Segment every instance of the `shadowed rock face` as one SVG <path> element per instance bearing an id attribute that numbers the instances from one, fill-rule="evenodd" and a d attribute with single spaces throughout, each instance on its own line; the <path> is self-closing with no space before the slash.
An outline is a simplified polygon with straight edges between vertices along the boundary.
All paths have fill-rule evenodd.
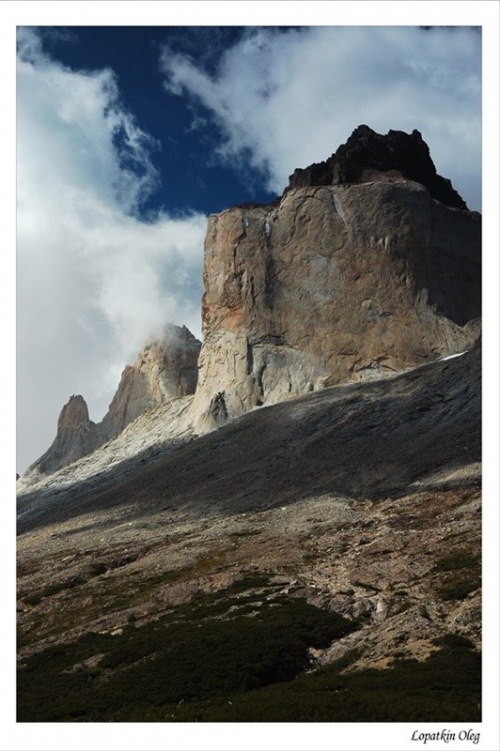
<path id="1" fill-rule="evenodd" d="M 200 358 L 200 377 L 193 407 L 200 427 L 210 429 L 221 423 L 221 416 L 232 417 L 260 405 L 273 403 L 336 383 L 383 376 L 468 349 L 477 335 L 481 304 L 481 227 L 479 214 L 442 205 L 420 184 L 401 177 L 367 183 L 296 187 L 287 189 L 279 205 L 236 207 L 209 218 L 205 247 L 203 315 L 204 342 Z"/>
<path id="2" fill-rule="evenodd" d="M 391 378 L 340 385 L 251 412 L 187 443 L 175 451 L 167 451 L 129 473 L 126 463 L 85 482 L 45 488 L 19 498 L 19 530 L 23 532 L 64 519 L 113 509 L 117 520 L 126 506 L 132 518 L 142 520 L 166 507 L 184 508 L 205 519 L 213 513 L 235 514 L 286 506 L 326 494 L 341 497 L 378 500 L 418 491 L 477 484 L 481 455 L 481 350 L 479 339 L 467 354 L 431 364 Z"/>
<path id="3" fill-rule="evenodd" d="M 419 131 L 415 130 L 410 134 L 400 131 L 391 130 L 385 135 L 378 134 L 366 125 L 360 125 L 353 132 L 347 141 L 326 161 L 314 164 L 304 169 L 296 169 L 290 177 L 289 187 L 298 187 L 367 182 L 401 177 L 415 181 L 426 187 L 433 198 L 446 205 L 454 208 L 467 209 L 466 203 L 454 189 L 450 181 L 437 173 L 428 148 Z"/>

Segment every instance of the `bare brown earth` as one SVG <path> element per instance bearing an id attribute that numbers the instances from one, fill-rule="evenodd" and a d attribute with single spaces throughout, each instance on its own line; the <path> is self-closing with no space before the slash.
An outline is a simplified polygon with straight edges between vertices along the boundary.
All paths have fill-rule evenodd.
<path id="1" fill-rule="evenodd" d="M 480 647 L 480 458 L 480 352 L 478 347 L 463 356 L 423 366 L 391 378 L 328 388 L 273 406 L 257 409 L 210 434 L 190 439 L 127 476 L 126 462 L 93 482 L 21 496 L 19 503 L 18 572 L 19 654 L 20 660 L 52 644 L 73 641 L 88 631 L 116 633 L 133 620 L 139 627 L 200 593 L 218 591 L 250 572 L 266 572 L 289 596 L 305 596 L 310 602 L 360 621 L 363 627 L 313 655 L 319 665 L 338 658 L 355 647 L 360 651 L 350 670 L 367 665 L 384 667 L 400 656 L 425 657 L 436 648 L 431 640 L 449 633 L 464 635 Z"/>

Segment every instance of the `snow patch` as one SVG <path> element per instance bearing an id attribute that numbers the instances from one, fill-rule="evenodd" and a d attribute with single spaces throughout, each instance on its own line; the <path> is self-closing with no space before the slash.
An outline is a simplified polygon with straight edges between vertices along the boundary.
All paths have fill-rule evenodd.
<path id="1" fill-rule="evenodd" d="M 465 351 L 451 355 L 441 358 L 441 361 L 449 360 L 463 355 L 467 353 L 468 351 L 469 350 L 465 350 Z"/>

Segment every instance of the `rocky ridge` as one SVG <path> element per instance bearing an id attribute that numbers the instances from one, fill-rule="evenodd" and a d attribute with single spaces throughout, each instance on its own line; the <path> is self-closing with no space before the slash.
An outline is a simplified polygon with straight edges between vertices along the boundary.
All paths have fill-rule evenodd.
<path id="1" fill-rule="evenodd" d="M 400 131 L 391 130 L 385 135 L 379 134 L 366 125 L 360 125 L 353 132 L 345 144 L 341 145 L 329 159 L 312 165 L 304 169 L 297 168 L 289 179 L 289 188 L 338 184 L 353 184 L 381 180 L 385 181 L 402 178 L 419 183 L 428 190 L 432 198 L 452 208 L 467 209 L 466 203 L 452 186 L 451 181 L 438 175 L 428 147 L 419 131 L 413 130 L 411 134 Z"/>
<path id="2" fill-rule="evenodd" d="M 179 398 L 194 394 L 197 381 L 197 363 L 201 344 L 186 327 L 179 327 L 169 324 L 165 326 L 162 338 L 149 341 L 137 357 L 133 365 L 127 366 L 122 373 L 119 385 L 106 414 L 100 423 L 90 421 L 86 402 L 81 395 L 73 395 L 63 408 L 59 417 L 56 438 L 47 451 L 29 467 L 18 483 L 18 492 L 35 483 L 44 483 L 44 478 L 55 473 L 85 456 L 89 455 L 121 434 L 127 426 L 144 413 Z M 139 450 L 133 440 L 128 444 Z M 137 445 L 142 446 L 145 441 L 139 440 Z M 99 458 L 94 463 L 97 472 Z"/>

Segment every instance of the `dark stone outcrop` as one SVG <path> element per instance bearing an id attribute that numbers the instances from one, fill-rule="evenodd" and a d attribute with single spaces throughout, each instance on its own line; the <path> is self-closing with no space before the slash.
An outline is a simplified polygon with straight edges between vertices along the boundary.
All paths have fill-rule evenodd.
<path id="1" fill-rule="evenodd" d="M 313 164 L 304 169 L 296 169 L 289 179 L 289 188 L 367 182 L 400 177 L 417 182 L 427 188 L 432 198 L 452 208 L 467 209 L 466 203 L 452 186 L 451 181 L 438 175 L 427 145 L 418 130 L 413 130 L 411 134 L 400 131 L 391 130 L 385 135 L 378 134 L 366 125 L 360 125 L 353 132 L 345 144 L 341 145 L 331 157 L 325 161 Z"/>

